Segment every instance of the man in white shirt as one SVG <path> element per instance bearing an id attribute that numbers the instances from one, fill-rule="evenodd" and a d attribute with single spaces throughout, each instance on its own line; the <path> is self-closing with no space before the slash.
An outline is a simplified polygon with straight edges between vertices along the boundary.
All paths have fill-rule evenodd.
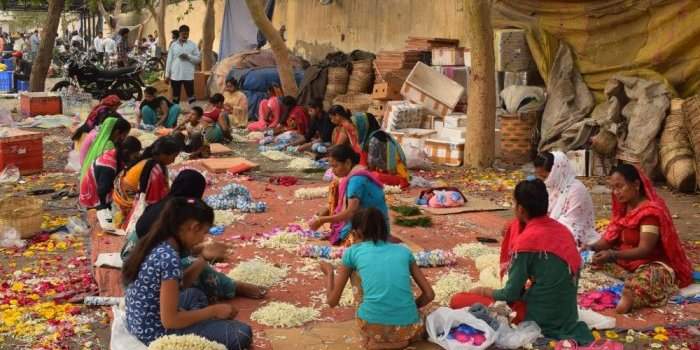
<path id="1" fill-rule="evenodd" d="M 74 31 L 71 38 L 70 43 L 71 48 L 76 48 L 81 50 L 85 47 L 83 38 L 81 37 L 77 31 Z"/>
<path id="2" fill-rule="evenodd" d="M 13 47 L 13 51 L 17 52 L 21 52 L 25 51 L 26 42 L 23 34 L 19 34 L 21 35 L 15 40 Z"/>
<path id="3" fill-rule="evenodd" d="M 181 95 L 181 89 L 183 85 L 190 105 L 195 101 L 194 92 L 194 79 L 195 65 L 199 63 L 201 59 L 199 50 L 196 44 L 188 40 L 190 30 L 187 25 L 182 25 L 179 29 L 179 38 L 171 46 L 168 51 L 165 76 L 166 80 L 170 82 L 172 89 L 174 103 L 178 103 Z"/>
<path id="4" fill-rule="evenodd" d="M 109 66 L 109 62 L 111 61 L 113 57 L 116 53 L 116 44 L 115 40 L 111 37 L 107 37 L 102 40 L 102 44 L 103 46 L 105 59 L 104 64 L 105 66 Z"/>
<path id="5" fill-rule="evenodd" d="M 96 36 L 93 40 L 93 44 L 95 51 L 96 51 L 99 62 L 104 63 L 104 55 L 105 51 L 104 46 L 103 40 L 104 41 L 102 32 L 98 32 Z"/>
<path id="6" fill-rule="evenodd" d="M 30 38 L 30 52 L 31 60 L 32 60 L 37 56 L 39 48 L 40 43 L 40 39 L 38 30 L 35 30 L 33 34 Z"/>

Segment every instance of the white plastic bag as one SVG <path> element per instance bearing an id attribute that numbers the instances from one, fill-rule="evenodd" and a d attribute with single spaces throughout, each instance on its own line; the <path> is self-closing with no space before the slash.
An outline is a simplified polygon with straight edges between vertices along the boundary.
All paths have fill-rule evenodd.
<path id="1" fill-rule="evenodd" d="M 608 329 L 612 329 L 616 327 L 616 318 L 606 316 L 591 310 L 579 308 L 578 309 L 579 320 L 585 322 L 590 329 L 604 330 Z"/>
<path id="2" fill-rule="evenodd" d="M 65 168 L 66 171 L 71 172 L 79 172 L 81 168 L 81 165 L 79 159 L 79 152 L 76 150 L 71 150 L 68 155 L 68 162 Z"/>
<path id="3" fill-rule="evenodd" d="M 146 206 L 145 195 L 146 194 L 140 193 L 133 203 L 135 203 L 131 213 L 129 219 L 125 232 L 130 232 L 135 231 L 135 227 L 138 220 L 144 212 Z"/>
<path id="4" fill-rule="evenodd" d="M 147 347 L 134 336 L 129 333 L 126 327 L 126 317 L 125 310 L 116 305 L 112 307 L 113 319 L 111 330 L 110 345 L 110 350 L 147 350 Z"/>
<path id="5" fill-rule="evenodd" d="M 73 216 L 68 219 L 68 223 L 66 225 L 66 229 L 67 227 L 69 233 L 72 234 L 79 234 L 84 233 L 88 231 L 88 226 L 83 220 L 76 216 Z"/>
<path id="6" fill-rule="evenodd" d="M 496 344 L 499 348 L 510 349 L 517 349 L 525 347 L 527 345 L 534 343 L 541 335 L 541 328 L 533 321 L 526 321 L 519 323 L 515 328 L 511 328 L 506 322 L 502 322 L 497 332 Z"/>
<path id="7" fill-rule="evenodd" d="M 485 322 L 477 318 L 470 313 L 467 308 L 455 310 L 445 307 L 440 307 L 431 313 L 426 320 L 426 328 L 430 341 L 448 350 L 480 350 L 485 349 L 492 345 L 496 339 L 496 332 Z M 451 329 L 461 324 L 466 324 L 480 331 L 484 332 L 485 342 L 478 346 L 470 344 L 461 343 L 455 340 L 451 340 L 447 339 Z"/>
<path id="8" fill-rule="evenodd" d="M 26 241 L 22 240 L 20 235 L 15 228 L 11 227 L 6 227 L 1 229 L 0 238 L 0 247 L 9 248 L 22 248 L 26 245 Z"/>
<path id="9" fill-rule="evenodd" d="M 406 160 L 406 165 L 408 169 L 417 170 L 424 169 L 428 169 L 432 164 L 425 151 L 415 145 L 411 144 L 402 145 L 404 152 Z"/>
<path id="10" fill-rule="evenodd" d="M 14 183 L 20 180 L 20 172 L 18 168 L 18 167 L 13 164 L 10 164 L 5 167 L 0 174 L 0 183 Z"/>

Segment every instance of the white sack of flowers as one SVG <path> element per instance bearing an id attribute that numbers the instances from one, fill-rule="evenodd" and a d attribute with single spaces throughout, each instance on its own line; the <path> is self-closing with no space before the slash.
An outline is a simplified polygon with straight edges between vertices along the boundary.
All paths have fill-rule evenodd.
<path id="1" fill-rule="evenodd" d="M 281 267 L 277 267 L 267 261 L 260 259 L 254 259 L 242 262 L 229 272 L 227 275 L 236 281 L 244 282 L 268 288 L 283 280 L 287 274 L 287 268 Z"/>
<path id="2" fill-rule="evenodd" d="M 309 307 L 299 307 L 288 303 L 280 302 L 272 302 L 252 312 L 251 319 L 263 325 L 270 326 L 276 328 L 287 328 L 298 327 L 308 322 L 318 319 L 320 316 L 320 312 L 316 309 Z"/>
<path id="3" fill-rule="evenodd" d="M 202 337 L 189 334 L 191 335 L 168 335 L 158 338 L 149 345 L 148 350 L 191 350 L 195 349 L 200 350 L 226 350 L 225 346 L 219 343 L 208 340 Z"/>

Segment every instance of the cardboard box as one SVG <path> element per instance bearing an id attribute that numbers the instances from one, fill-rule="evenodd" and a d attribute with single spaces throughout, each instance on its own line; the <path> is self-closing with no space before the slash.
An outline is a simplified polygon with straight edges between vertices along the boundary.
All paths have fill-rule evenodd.
<path id="1" fill-rule="evenodd" d="M 385 122 L 382 123 L 383 128 L 387 131 L 393 131 L 410 128 L 419 128 L 422 122 L 424 114 L 423 106 L 406 101 L 388 101 L 386 108 L 386 114 Z"/>
<path id="2" fill-rule="evenodd" d="M 440 139 L 445 140 L 456 143 L 460 142 L 464 143 L 466 134 L 466 128 L 454 128 L 444 127 L 437 130 L 437 138 Z"/>
<path id="3" fill-rule="evenodd" d="M 534 66 L 534 61 L 531 55 L 527 41 L 525 31 L 520 29 L 502 29 L 494 31 L 494 36 L 495 67 L 497 71 L 507 71 L 511 72 L 526 71 L 532 70 Z"/>
<path id="4" fill-rule="evenodd" d="M 464 52 L 464 66 L 468 68 L 472 67 L 471 66 L 471 52 L 468 50 L 470 49 L 465 49 Z"/>
<path id="5" fill-rule="evenodd" d="M 425 145 L 424 152 L 428 155 L 429 159 L 435 163 L 450 166 L 461 166 L 464 158 L 464 142 L 458 143 L 437 139 L 430 138 L 425 140 Z"/>
<path id="6" fill-rule="evenodd" d="M 429 138 L 435 136 L 436 132 L 435 130 L 420 129 L 412 128 L 410 129 L 403 129 L 391 132 L 390 133 L 405 150 L 411 147 L 419 149 L 423 149 L 425 145 L 425 141 Z"/>
<path id="7" fill-rule="evenodd" d="M 456 129 L 459 128 L 465 128 L 467 124 L 467 118 L 466 114 L 460 113 L 453 113 L 444 117 L 444 127 L 447 128 L 452 128 Z"/>
<path id="8" fill-rule="evenodd" d="M 438 123 L 443 123 L 444 126 L 443 118 L 441 117 L 430 115 L 424 115 L 421 124 L 421 128 L 424 129 L 429 129 L 433 130 L 436 129 L 435 124 Z"/>
<path id="9" fill-rule="evenodd" d="M 589 176 L 589 171 L 591 163 L 591 154 L 590 150 L 574 150 L 566 153 L 568 160 L 575 172 L 577 177 L 584 177 Z"/>
<path id="10" fill-rule="evenodd" d="M 407 100 L 423 106 L 428 113 L 440 116 L 448 115 L 456 106 L 465 90 L 463 86 L 430 68 L 419 61 L 413 69 L 401 89 L 401 93 Z"/>
<path id="11" fill-rule="evenodd" d="M 444 65 L 449 66 L 464 66 L 464 48 L 450 47 L 439 47 L 432 49 L 432 55 L 431 64 L 436 66 L 440 66 Z"/>
<path id="12" fill-rule="evenodd" d="M 373 88 L 372 99 L 377 100 L 397 100 L 402 98 L 400 93 L 402 82 L 398 80 L 394 79 L 388 79 L 383 82 L 375 84 Z"/>

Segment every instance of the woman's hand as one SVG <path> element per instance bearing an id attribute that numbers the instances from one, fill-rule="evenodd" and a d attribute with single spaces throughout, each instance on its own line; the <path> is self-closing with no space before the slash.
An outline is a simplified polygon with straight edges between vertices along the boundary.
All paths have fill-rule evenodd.
<path id="1" fill-rule="evenodd" d="M 309 228 L 314 231 L 318 231 L 319 229 L 325 222 L 322 218 L 314 218 L 309 224 Z"/>
<path id="2" fill-rule="evenodd" d="M 330 263 L 323 261 L 322 261 L 319 263 L 321 271 L 326 275 L 326 276 L 332 274 L 334 271 L 334 267 Z"/>
<path id="3" fill-rule="evenodd" d="M 484 287 L 476 287 L 469 291 L 469 293 L 475 294 L 488 297 L 492 297 L 493 293 L 493 289 L 492 288 Z"/>
<path id="4" fill-rule="evenodd" d="M 238 311 L 236 308 L 229 304 L 217 304 L 209 306 L 212 313 L 212 318 L 221 320 L 232 319 L 237 315 Z"/>
<path id="5" fill-rule="evenodd" d="M 609 262 L 614 260 L 615 255 L 613 251 L 611 250 L 605 250 L 597 252 L 593 255 L 592 262 L 595 264 L 601 264 Z"/>
<path id="6" fill-rule="evenodd" d="M 207 260 L 220 260 L 226 258 L 228 254 L 229 246 L 223 243 L 217 242 L 211 242 L 204 244 L 202 248 L 201 255 L 203 257 Z"/>

